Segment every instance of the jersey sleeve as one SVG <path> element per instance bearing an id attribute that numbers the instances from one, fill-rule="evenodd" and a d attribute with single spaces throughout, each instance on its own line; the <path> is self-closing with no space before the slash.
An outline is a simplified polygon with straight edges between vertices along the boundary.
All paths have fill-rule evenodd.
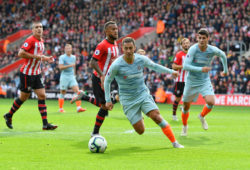
<path id="1" fill-rule="evenodd" d="M 175 57 L 174 62 L 175 64 L 180 65 L 181 65 L 182 59 L 180 52 L 178 52 Z"/>
<path id="2" fill-rule="evenodd" d="M 28 51 L 33 47 L 34 43 L 32 40 L 33 39 L 26 39 L 22 46 L 21 45 L 21 49 L 25 49 L 23 50 Z"/>
<path id="3" fill-rule="evenodd" d="M 99 44 L 96 48 L 94 52 L 93 57 L 94 58 L 98 60 L 100 60 L 101 57 L 105 54 L 104 45 L 103 44 Z"/>
<path id="4" fill-rule="evenodd" d="M 113 62 L 110 67 L 107 74 L 106 73 L 104 84 L 105 98 L 106 102 L 111 102 L 110 93 L 110 85 L 116 75 L 118 71 L 118 67 L 116 63 L 118 62 Z"/>
<path id="5" fill-rule="evenodd" d="M 215 52 L 215 55 L 221 58 L 219 59 L 222 61 L 224 73 L 228 73 L 228 70 L 227 59 L 226 55 L 223 51 L 216 47 L 214 47 L 215 51 L 214 49 Z"/>
<path id="6" fill-rule="evenodd" d="M 161 65 L 155 63 L 147 57 L 145 56 L 141 56 L 144 62 L 144 66 L 153 70 L 157 72 L 164 73 L 168 73 L 172 74 L 174 70 L 167 68 Z"/>
<path id="7" fill-rule="evenodd" d="M 202 67 L 194 66 L 191 64 L 194 58 L 195 52 L 196 50 L 193 45 L 188 51 L 187 55 L 184 61 L 183 68 L 183 69 L 187 71 L 198 72 L 202 72 Z"/>
<path id="8" fill-rule="evenodd" d="M 59 64 L 64 64 L 63 58 L 62 54 L 59 58 Z"/>

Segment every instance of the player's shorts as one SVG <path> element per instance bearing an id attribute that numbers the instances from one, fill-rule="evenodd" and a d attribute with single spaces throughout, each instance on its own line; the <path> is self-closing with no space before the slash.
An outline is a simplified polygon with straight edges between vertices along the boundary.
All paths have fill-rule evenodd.
<path id="1" fill-rule="evenodd" d="M 213 87 L 210 81 L 202 85 L 198 86 L 191 86 L 186 83 L 185 86 L 183 96 L 183 102 L 196 102 L 198 98 L 199 93 L 200 94 L 204 97 L 208 95 L 214 95 L 214 92 Z"/>
<path id="2" fill-rule="evenodd" d="M 123 110 L 128 119 L 132 125 L 133 125 L 142 119 L 142 111 L 145 115 L 146 114 L 153 110 L 159 109 L 155 102 L 154 101 L 151 95 L 147 95 L 143 101 L 139 103 L 137 103 L 130 105 L 123 105 Z"/>
<path id="3" fill-rule="evenodd" d="M 185 85 L 185 82 L 176 82 L 175 85 L 174 95 L 177 97 L 181 97 L 183 94 L 184 89 Z"/>
<path id="4" fill-rule="evenodd" d="M 23 92 L 27 93 L 31 93 L 31 90 L 34 89 L 40 89 L 44 88 L 44 81 L 41 75 L 42 74 L 36 75 L 27 75 L 20 72 L 20 90 Z"/>
<path id="5" fill-rule="evenodd" d="M 74 86 L 78 86 L 78 84 L 75 78 L 75 76 L 71 75 L 73 76 L 62 76 L 61 74 L 60 79 L 60 90 L 67 90 L 67 89 L 72 87 Z"/>
<path id="6" fill-rule="evenodd" d="M 93 92 L 95 97 L 97 101 L 98 102 L 102 104 L 105 104 L 106 103 L 105 98 L 104 90 L 102 90 L 101 86 L 101 82 L 100 78 L 96 77 L 93 73 L 92 76 L 92 80 Z"/>

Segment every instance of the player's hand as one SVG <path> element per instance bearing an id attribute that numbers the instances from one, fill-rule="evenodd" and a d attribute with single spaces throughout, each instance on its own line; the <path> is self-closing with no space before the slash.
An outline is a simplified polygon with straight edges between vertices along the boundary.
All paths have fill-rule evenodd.
<path id="1" fill-rule="evenodd" d="M 105 75 L 104 75 L 102 76 L 101 76 L 100 80 L 101 78 L 101 88 L 104 89 L 104 85 Z"/>
<path id="2" fill-rule="evenodd" d="M 228 73 L 222 72 L 219 74 L 223 77 L 228 76 Z"/>
<path id="3" fill-rule="evenodd" d="M 175 78 L 179 76 L 179 73 L 176 71 L 175 70 L 172 74 L 172 77 Z"/>
<path id="4" fill-rule="evenodd" d="M 53 57 L 54 56 L 49 56 L 51 57 L 44 57 L 46 58 L 48 63 L 53 63 L 55 61 Z"/>
<path id="5" fill-rule="evenodd" d="M 109 102 L 105 104 L 105 105 L 108 110 L 112 110 L 113 109 L 113 105 L 112 102 Z"/>
<path id="6" fill-rule="evenodd" d="M 202 67 L 202 72 L 205 72 L 206 73 L 210 71 L 211 69 L 211 67 Z"/>

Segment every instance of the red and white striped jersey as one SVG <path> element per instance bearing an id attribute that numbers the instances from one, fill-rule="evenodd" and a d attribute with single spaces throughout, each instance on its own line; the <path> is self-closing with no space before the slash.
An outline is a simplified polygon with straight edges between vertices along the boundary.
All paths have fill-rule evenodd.
<path id="1" fill-rule="evenodd" d="M 99 43 L 95 50 L 94 55 L 93 53 L 93 58 L 97 59 L 98 60 L 98 64 L 104 75 L 106 75 L 110 66 L 115 59 L 119 56 L 119 50 L 116 42 L 113 44 L 109 42 L 105 39 L 100 43 Z M 99 77 L 97 72 L 94 69 L 94 72 L 95 76 Z"/>
<path id="2" fill-rule="evenodd" d="M 26 39 L 24 43 L 21 47 L 23 49 L 27 52 L 36 55 L 42 55 L 44 51 L 44 43 L 43 39 L 39 40 L 32 35 Z M 33 58 L 25 58 L 25 62 L 21 68 L 20 70 L 23 74 L 30 75 L 37 75 L 41 74 L 41 69 L 40 67 L 41 61 Z"/>
<path id="3" fill-rule="evenodd" d="M 181 51 L 177 53 L 174 60 L 174 63 L 178 65 L 183 65 L 185 59 L 187 54 L 185 52 Z M 180 69 L 179 71 L 178 69 L 179 75 L 175 80 L 177 82 L 185 82 L 185 78 L 187 74 L 187 71 L 186 71 L 182 69 Z"/>

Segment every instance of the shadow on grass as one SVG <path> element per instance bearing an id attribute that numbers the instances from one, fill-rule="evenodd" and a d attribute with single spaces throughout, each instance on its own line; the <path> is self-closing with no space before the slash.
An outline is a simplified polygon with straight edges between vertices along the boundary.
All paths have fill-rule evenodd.
<path id="1" fill-rule="evenodd" d="M 113 148 L 109 147 L 109 144 L 106 151 L 104 152 L 106 153 L 91 153 L 88 148 L 88 140 L 84 140 L 84 141 L 77 143 L 74 145 L 73 146 L 80 149 L 85 149 L 87 154 L 95 156 L 100 156 L 104 154 L 105 154 L 105 157 L 100 157 L 98 158 L 106 159 L 110 159 L 111 157 L 115 157 L 120 156 L 118 157 L 124 156 L 126 157 L 130 155 L 140 154 L 144 154 L 148 152 L 150 153 L 150 152 L 166 150 L 170 149 L 174 149 L 170 144 L 169 147 L 166 147 L 144 148 L 138 146 L 122 147 L 116 148 L 118 147 Z"/>
<path id="2" fill-rule="evenodd" d="M 192 147 L 198 146 L 196 147 L 200 146 L 205 145 L 203 146 L 212 145 L 219 145 L 223 143 L 222 141 L 216 141 L 212 140 L 211 142 L 211 139 L 207 137 L 201 136 L 197 137 L 179 137 L 178 140 L 182 145 L 187 146 L 194 146 Z"/>

